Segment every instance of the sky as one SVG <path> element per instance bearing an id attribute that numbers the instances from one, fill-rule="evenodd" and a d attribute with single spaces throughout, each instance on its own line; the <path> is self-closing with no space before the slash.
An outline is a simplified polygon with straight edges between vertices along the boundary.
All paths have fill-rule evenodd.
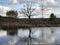
<path id="1" fill-rule="evenodd" d="M 35 9 L 34 13 L 37 15 L 31 17 L 36 18 L 41 18 L 42 17 L 41 13 L 42 14 L 41 8 L 42 9 L 41 5 L 45 5 L 44 6 L 43 10 L 44 8 L 43 13 L 43 17 L 45 18 L 49 18 L 51 13 L 54 13 L 56 17 L 60 18 L 60 0 L 0 0 L 0 15 L 5 16 L 6 16 L 6 12 L 10 10 L 17 10 L 18 12 L 23 8 L 25 8 L 23 7 L 27 4 L 32 5 L 32 8 L 36 8 Z M 20 14 L 19 12 L 18 17 L 20 18 L 24 18 L 25 16 Z"/>

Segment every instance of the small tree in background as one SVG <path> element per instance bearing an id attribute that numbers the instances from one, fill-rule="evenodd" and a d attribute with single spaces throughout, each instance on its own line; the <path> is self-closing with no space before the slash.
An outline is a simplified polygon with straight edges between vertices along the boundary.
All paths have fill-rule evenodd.
<path id="1" fill-rule="evenodd" d="M 6 16 L 11 17 L 15 17 L 16 19 L 18 15 L 17 11 L 11 10 L 6 12 Z"/>
<path id="2" fill-rule="evenodd" d="M 51 13 L 50 17 L 50 21 L 56 21 L 56 15 L 55 17 L 54 13 Z"/>

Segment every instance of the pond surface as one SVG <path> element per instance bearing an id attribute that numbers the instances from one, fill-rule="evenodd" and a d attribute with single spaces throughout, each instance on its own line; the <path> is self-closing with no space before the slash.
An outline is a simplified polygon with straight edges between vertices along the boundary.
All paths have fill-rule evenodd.
<path id="1" fill-rule="evenodd" d="M 0 45 L 24 45 L 22 44 L 27 45 L 28 45 L 28 40 L 32 45 L 35 44 L 52 44 L 57 45 L 55 44 L 60 44 L 60 27 L 33 27 L 35 28 L 31 28 L 32 33 L 31 31 L 31 38 L 33 39 L 29 40 L 28 35 L 29 37 L 29 29 L 21 29 L 23 28 L 19 29 L 18 28 L 17 34 L 13 35 L 9 35 L 8 36 L 7 31 L 0 29 Z M 43 38 L 42 36 L 43 33 Z M 24 42 L 24 40 L 25 40 L 25 41 Z"/>

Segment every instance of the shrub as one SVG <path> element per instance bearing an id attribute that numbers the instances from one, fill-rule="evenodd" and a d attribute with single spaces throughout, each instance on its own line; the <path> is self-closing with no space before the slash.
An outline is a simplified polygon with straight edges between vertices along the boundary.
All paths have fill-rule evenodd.
<path id="1" fill-rule="evenodd" d="M 56 21 L 56 15 L 55 17 L 54 13 L 51 13 L 50 17 L 50 21 Z"/>

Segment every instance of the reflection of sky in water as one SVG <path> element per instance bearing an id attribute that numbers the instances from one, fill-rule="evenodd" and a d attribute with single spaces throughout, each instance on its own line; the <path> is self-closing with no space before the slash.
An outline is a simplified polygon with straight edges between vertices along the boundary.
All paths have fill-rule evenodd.
<path id="1" fill-rule="evenodd" d="M 28 37 L 29 33 L 28 29 L 19 29 L 18 34 L 16 34 L 20 37 Z"/>
<path id="2" fill-rule="evenodd" d="M 52 28 L 54 31 L 53 35 L 50 31 L 51 31 L 51 28 L 47 28 L 49 27 L 45 28 L 41 29 L 43 28 L 32 28 L 32 30 L 31 37 L 36 39 L 41 40 L 42 37 L 40 36 L 42 35 L 41 30 L 43 30 L 44 37 L 43 37 L 45 41 L 48 41 L 48 43 L 51 42 L 53 43 L 54 41 L 57 45 L 59 43 L 60 45 L 60 27 Z M 6 31 L 2 31 L 1 29 L 0 34 L 0 45 L 6 45 L 4 44 L 8 45 L 8 44 L 12 45 L 16 43 L 16 41 L 17 43 L 20 38 L 28 37 L 29 33 L 28 29 L 19 29 L 17 36 L 16 35 L 14 36 L 7 36 L 7 35 Z M 11 41 L 12 41 L 12 42 L 11 43 Z"/>
<path id="3" fill-rule="evenodd" d="M 0 30 L 0 37 L 5 36 L 7 35 L 7 31 Z M 3 34 L 2 35 L 2 33 L 3 33 Z"/>

